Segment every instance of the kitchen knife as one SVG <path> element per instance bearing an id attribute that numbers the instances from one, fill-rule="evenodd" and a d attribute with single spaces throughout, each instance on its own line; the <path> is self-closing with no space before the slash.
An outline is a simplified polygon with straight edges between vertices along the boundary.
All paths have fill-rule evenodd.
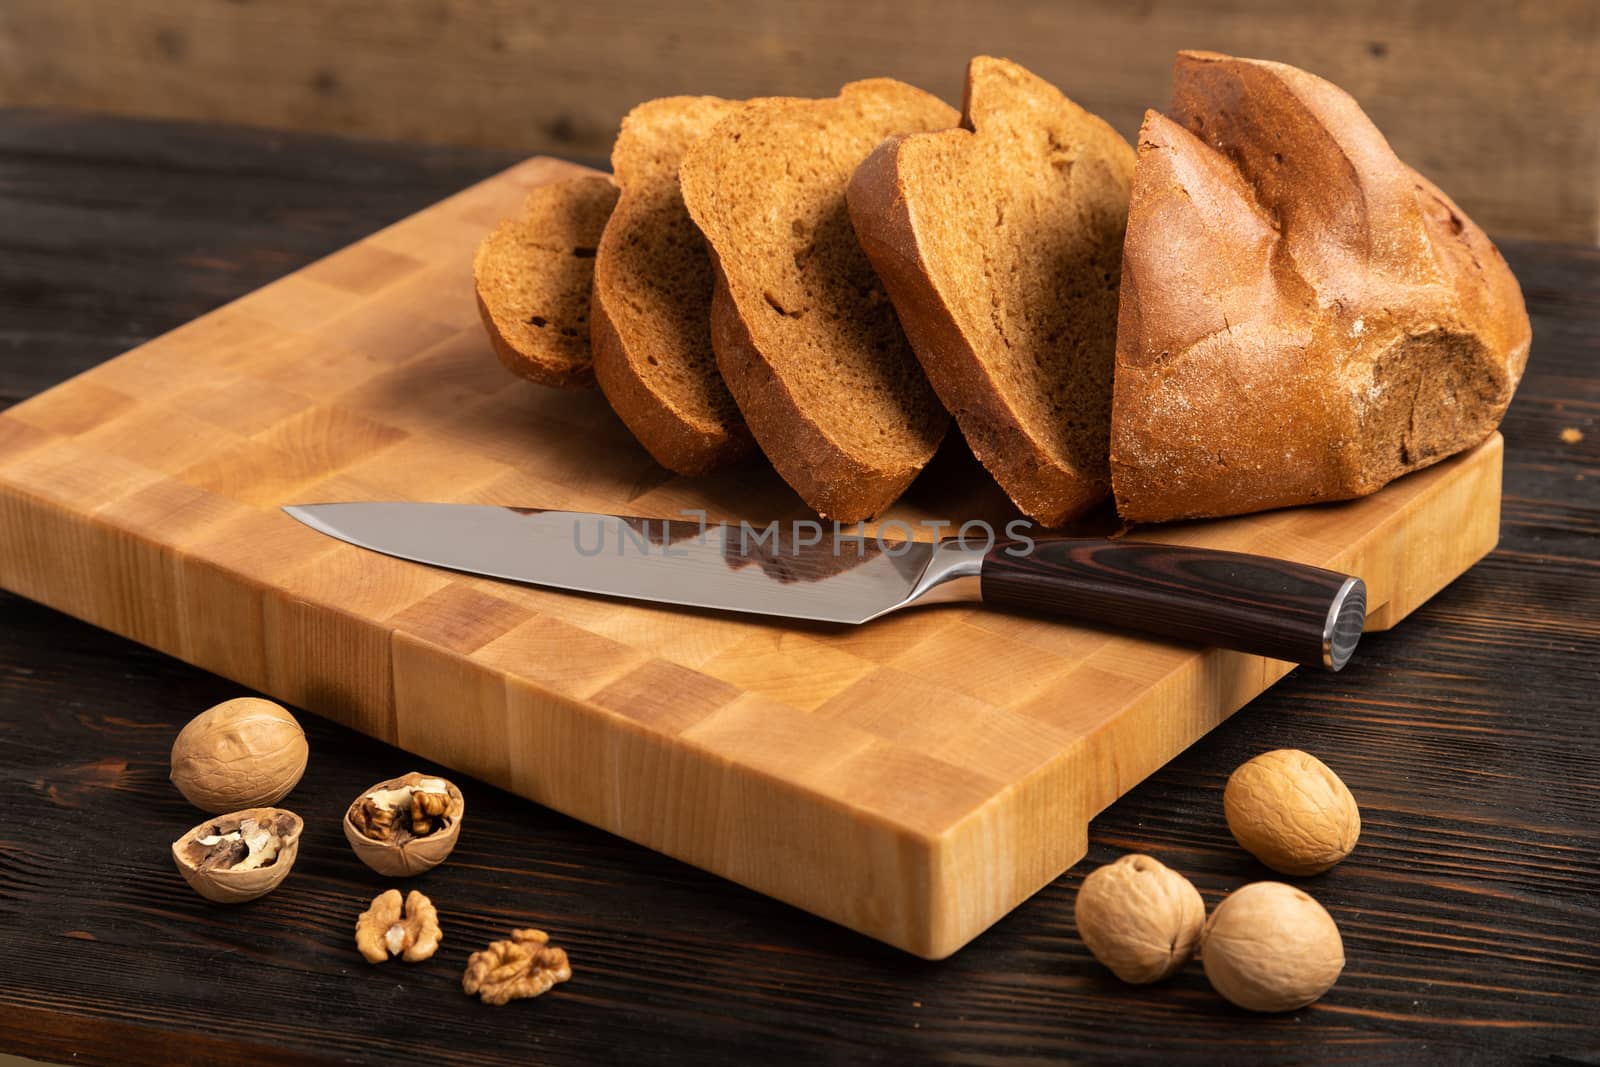
<path id="1" fill-rule="evenodd" d="M 480 505 L 397 502 L 300 504 L 283 509 L 302 523 L 342 541 L 391 556 L 467 573 L 577 592 L 838 624 L 861 624 L 910 605 L 955 600 L 1054 615 L 1337 670 L 1347 662 L 1362 634 L 1366 591 L 1361 579 L 1285 560 L 1184 546 L 1097 539 L 954 537 L 934 542 L 896 541 L 865 535 L 824 536 L 822 523 L 723 524 Z"/>

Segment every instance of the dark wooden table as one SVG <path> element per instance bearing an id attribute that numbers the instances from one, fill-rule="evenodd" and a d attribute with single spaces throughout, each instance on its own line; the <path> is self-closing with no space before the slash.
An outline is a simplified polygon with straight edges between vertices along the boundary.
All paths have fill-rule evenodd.
<path id="1" fill-rule="evenodd" d="M 335 819 L 354 791 L 420 761 L 306 714 L 313 759 L 292 803 L 311 823 L 292 879 L 261 903 L 226 910 L 204 904 L 174 873 L 167 844 L 199 818 L 167 783 L 168 748 L 180 725 L 239 687 L 24 600 L 0 594 L 0 1049 L 51 1061 L 121 1065 L 243 1062 L 499 1064 L 812 1061 L 897 1063 L 1086 1060 L 1600 1063 L 1600 250 L 1516 243 L 1505 249 L 1525 288 L 1536 331 L 1531 368 L 1503 426 L 1507 444 L 1502 547 L 1393 633 L 1372 635 L 1343 674 L 1298 671 L 1095 820 L 1090 857 L 947 962 L 923 962 L 504 793 L 470 782 L 472 818 L 452 861 L 426 878 L 449 938 L 433 965 L 369 967 L 352 949 L 351 922 L 382 883 L 352 856 Z M 513 162 L 511 155 L 31 112 L 0 112 L 0 405 L 18 401 Z M 1349 962 L 1340 983 L 1319 1005 L 1285 1017 L 1251 1017 L 1211 993 L 1197 964 L 1161 987 L 1126 987 L 1093 962 L 1072 928 L 1073 897 L 1086 871 L 1129 850 L 1149 851 L 1192 877 L 1209 903 L 1266 873 L 1230 841 L 1219 801 L 1228 771 L 1260 750 L 1309 748 L 1341 773 L 1361 803 L 1365 835 L 1351 859 L 1306 885 L 1339 921 Z M 546 998 L 490 1010 L 460 993 L 460 951 L 525 922 L 549 930 L 572 952 L 577 976 Z"/>

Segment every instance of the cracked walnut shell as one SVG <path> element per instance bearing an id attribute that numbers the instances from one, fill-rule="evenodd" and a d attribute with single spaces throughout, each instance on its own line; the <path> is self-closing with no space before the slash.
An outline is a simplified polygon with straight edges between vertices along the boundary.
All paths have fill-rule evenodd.
<path id="1" fill-rule="evenodd" d="M 399 956 L 406 962 L 419 962 L 429 959 L 438 949 L 442 936 L 436 909 L 428 897 L 413 889 L 403 900 L 399 890 L 391 889 L 376 897 L 369 908 L 358 917 L 355 927 L 356 944 L 363 957 L 375 964 L 384 962 L 392 956 Z"/>
<path id="2" fill-rule="evenodd" d="M 286 878 L 297 856 L 304 820 L 290 811 L 273 808 L 252 808 L 219 816 L 191 829 L 171 845 L 176 866 L 188 884 L 203 897 L 216 903 L 237 903 L 253 900 L 270 892 Z"/>
<path id="3" fill-rule="evenodd" d="M 406 877 L 426 872 L 445 860 L 456 845 L 464 812 L 464 798 L 458 787 L 443 778 L 414 772 L 380 783 L 363 792 L 350 806 L 343 821 L 345 835 L 359 858 L 374 870 L 389 877 Z"/>
<path id="4" fill-rule="evenodd" d="M 478 995 L 484 1003 L 499 1006 L 512 1000 L 540 996 L 556 984 L 569 980 L 572 972 L 565 950 L 548 944 L 548 934 L 536 929 L 513 930 L 510 940 L 492 942 L 486 949 L 470 955 L 461 988 L 469 995 Z"/>
<path id="5" fill-rule="evenodd" d="M 1141 984 L 1162 980 L 1177 972 L 1189 959 L 1199 939 L 1206 911 L 1199 892 L 1186 878 L 1145 854 L 1129 854 L 1090 873 L 1080 888 L 1074 907 L 1075 923 L 1084 942 L 1096 958 L 1126 983 Z"/>
<path id="6" fill-rule="evenodd" d="M 1229 828 L 1238 843 L 1270 869 L 1289 875 L 1310 875 L 1324 872 L 1345 858 L 1356 845 L 1361 828 L 1359 811 L 1354 796 L 1334 772 L 1311 754 L 1293 748 L 1265 752 L 1239 766 L 1228 779 L 1224 794 L 1224 811 Z"/>

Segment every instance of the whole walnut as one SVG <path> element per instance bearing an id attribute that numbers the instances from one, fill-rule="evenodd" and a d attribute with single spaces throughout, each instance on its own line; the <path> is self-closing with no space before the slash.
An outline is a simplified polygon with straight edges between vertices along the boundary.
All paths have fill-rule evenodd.
<path id="1" fill-rule="evenodd" d="M 303 730 L 288 711 L 271 701 L 247 697 L 226 701 L 198 715 L 184 727 L 175 740 L 171 755 L 171 780 L 188 801 L 206 812 L 217 814 L 255 807 L 271 807 L 288 794 L 300 780 L 307 765 L 308 747 Z"/>
<path id="2" fill-rule="evenodd" d="M 1345 963 L 1342 941 L 1334 920 L 1320 904 L 1298 888 L 1277 882 L 1256 882 L 1239 889 L 1218 905 L 1205 925 L 1201 938 L 1200 955 L 1206 976 L 1215 990 L 1235 1005 L 1256 1012 L 1280 1012 L 1294 1010 L 1316 1001 L 1336 982 Z"/>
<path id="3" fill-rule="evenodd" d="M 1283 749 L 1264 753 L 1239 766 L 1230 777 L 1224 792 L 1224 807 L 1227 823 L 1237 842 L 1269 868 L 1287 875 L 1309 875 L 1323 872 L 1349 855 L 1360 835 L 1360 815 L 1355 799 L 1339 777 L 1317 758 L 1301 750 Z"/>
<path id="4" fill-rule="evenodd" d="M 1176 973 L 1189 959 L 1197 943 L 1205 916 L 1204 902 L 1196 889 L 1186 878 L 1147 855 L 1130 854 L 1089 874 L 1080 889 L 1075 904 L 1075 920 L 1081 937 L 1097 959 L 1125 982 L 1140 984 L 1158 981 Z"/>

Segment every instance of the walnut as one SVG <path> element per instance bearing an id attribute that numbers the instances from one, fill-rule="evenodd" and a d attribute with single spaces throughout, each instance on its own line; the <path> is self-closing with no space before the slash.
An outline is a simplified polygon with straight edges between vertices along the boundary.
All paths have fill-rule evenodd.
<path id="1" fill-rule="evenodd" d="M 377 793 L 359 799 L 349 813 L 349 820 L 364 836 L 373 840 L 394 844 L 395 836 L 394 820 L 398 810 L 380 803 L 377 799 Z"/>
<path id="2" fill-rule="evenodd" d="M 450 797 L 444 779 L 420 777 L 414 784 L 404 784 L 391 788 L 378 787 L 360 799 L 351 814 L 352 822 L 369 838 L 391 844 L 403 844 L 415 838 L 429 836 L 444 828 L 449 822 Z"/>
<path id="3" fill-rule="evenodd" d="M 442 789 L 436 792 L 426 788 L 420 788 L 412 791 L 410 798 L 410 830 L 413 836 L 421 837 L 434 833 L 447 817 L 450 799 L 447 792 Z M 442 785 L 442 780 L 436 779 L 432 780 Z"/>
<path id="4" fill-rule="evenodd" d="M 1224 811 L 1229 828 L 1238 843 L 1270 869 L 1289 875 L 1312 875 L 1326 870 L 1348 856 L 1360 836 L 1360 814 L 1352 793 L 1332 770 L 1307 752 L 1291 749 L 1268 751 L 1239 766 L 1228 779 L 1224 794 Z"/>
<path id="5" fill-rule="evenodd" d="M 443 862 L 454 848 L 464 814 L 464 799 L 458 787 L 442 778 L 413 772 L 366 789 L 348 808 L 344 822 L 345 835 L 361 860 L 378 872 L 393 877 L 405 877 L 422 873 Z"/>
<path id="6" fill-rule="evenodd" d="M 220 903 L 235 903 L 255 899 L 269 892 L 285 879 L 296 860 L 303 821 L 296 815 L 283 809 L 257 808 L 226 814 L 192 828 L 172 845 L 172 853 L 178 869 L 190 886 L 206 899 Z"/>
<path id="7" fill-rule="evenodd" d="M 357 948 L 370 963 L 381 963 L 393 956 L 399 956 L 406 962 L 421 962 L 433 956 L 442 938 L 436 910 L 429 898 L 414 889 L 403 900 L 399 890 L 391 889 L 376 897 L 369 908 L 358 917 L 355 928 Z"/>
<path id="8" fill-rule="evenodd" d="M 307 764 L 308 746 L 302 729 L 290 713 L 272 701 L 246 697 L 223 702 L 192 719 L 177 736 L 171 752 L 171 780 L 190 803 L 213 814 L 274 805 L 299 783 Z"/>
<path id="9" fill-rule="evenodd" d="M 1300 889 L 1278 882 L 1256 882 L 1239 889 L 1218 905 L 1205 925 L 1201 938 L 1200 955 L 1206 976 L 1216 991 L 1239 1007 L 1258 1012 L 1280 1012 L 1298 1009 L 1318 1000 L 1337 981 L 1345 962 L 1341 938 L 1334 920 L 1320 904 Z"/>
<path id="10" fill-rule="evenodd" d="M 1139 984 L 1160 981 L 1176 973 L 1188 961 L 1199 939 L 1206 912 L 1199 892 L 1186 878 L 1145 854 L 1129 854 L 1090 873 L 1077 895 L 1073 914 L 1081 937 L 1094 956 L 1125 982 Z"/>
<path id="11" fill-rule="evenodd" d="M 479 996 L 486 1004 L 503 1005 L 514 999 L 537 997 L 557 984 L 568 980 L 572 972 L 564 949 L 548 945 L 548 934 L 534 929 L 513 930 L 510 940 L 492 942 L 487 949 L 471 954 L 461 985 L 466 994 Z"/>

